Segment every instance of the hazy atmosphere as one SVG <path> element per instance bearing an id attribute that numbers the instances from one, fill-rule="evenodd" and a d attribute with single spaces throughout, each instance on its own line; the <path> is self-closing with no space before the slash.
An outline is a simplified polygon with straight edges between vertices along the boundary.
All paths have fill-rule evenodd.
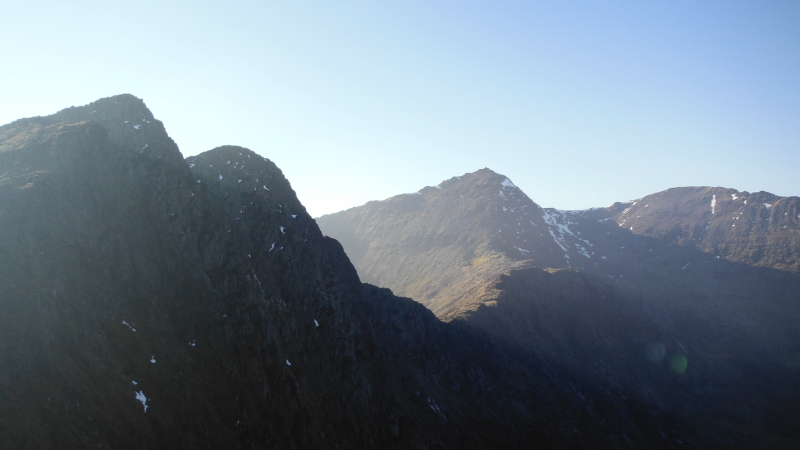
<path id="1" fill-rule="evenodd" d="M 0 449 L 108 449 L 267 450 L 792 449 L 800 445 L 800 2 L 463 2 L 430 0 L 395 2 L 37 2 L 3 7 L 0 25 Z"/>
<path id="2" fill-rule="evenodd" d="M 313 217 L 435 184 L 446 178 L 487 167 L 506 175 L 542 206 L 579 209 L 636 198 L 674 186 L 709 185 L 752 191 L 765 190 L 783 196 L 800 194 L 800 15 L 798 2 L 626 2 L 466 2 L 440 1 L 368 2 L 159 2 L 41 1 L 7 3 L 0 19 L 3 65 L 0 74 L 0 123 L 56 111 L 68 105 L 82 105 L 102 97 L 128 92 L 144 100 L 164 123 L 186 157 L 225 143 L 245 146 L 277 163 Z"/>

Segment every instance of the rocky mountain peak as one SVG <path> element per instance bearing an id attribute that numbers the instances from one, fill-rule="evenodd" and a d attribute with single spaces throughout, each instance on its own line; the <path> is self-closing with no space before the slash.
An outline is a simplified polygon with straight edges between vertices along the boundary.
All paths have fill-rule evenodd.
<path id="1" fill-rule="evenodd" d="M 446 208 L 458 209 L 458 204 L 482 205 L 486 213 L 499 214 L 517 209 L 521 210 L 527 208 L 533 210 L 542 210 L 539 206 L 535 203 L 506 176 L 495 172 L 488 168 L 484 168 L 477 171 L 454 177 L 444 181 L 435 187 L 431 186 L 426 187 L 414 194 L 403 194 L 408 195 L 422 194 L 427 197 L 437 198 L 442 201 L 446 200 L 446 204 L 440 205 Z"/>
<path id="2" fill-rule="evenodd" d="M 464 293 L 460 287 L 475 286 L 474 280 L 485 278 L 516 267 L 535 265 L 546 267 L 569 267 L 569 261 L 545 219 L 548 215 L 507 177 L 488 169 L 483 169 L 449 179 L 434 187 L 427 187 L 414 194 L 399 195 L 382 202 L 371 202 L 361 207 L 316 219 L 324 231 L 342 242 L 363 279 L 369 282 L 389 287 L 401 295 L 413 297 L 438 313 L 448 310 Z M 427 283 L 407 282 L 393 278 L 401 266 L 417 273 L 407 279 L 427 279 Z M 559 231 L 564 226 L 552 224 Z"/>
<path id="3" fill-rule="evenodd" d="M 581 255 L 588 257 L 592 244 L 574 233 L 569 229 L 573 212 L 540 207 L 507 177 L 487 168 L 451 178 L 434 187 L 427 187 L 418 192 L 426 196 L 432 196 L 443 199 L 438 205 L 439 211 L 471 225 L 471 233 L 481 233 L 486 243 L 481 253 L 489 252 L 499 254 L 513 261 L 527 261 L 542 267 L 572 267 L 570 261 Z M 460 205 L 470 205 L 466 214 L 459 214 Z"/>
<path id="4" fill-rule="evenodd" d="M 86 105 L 76 107 L 76 105 L 59 111 L 56 115 L 64 122 L 75 122 L 87 120 L 87 118 L 114 119 L 128 119 L 129 123 L 133 118 L 132 126 L 139 122 L 135 119 L 139 119 L 145 122 L 155 120 L 155 118 L 142 99 L 130 94 L 123 94 L 100 99 Z M 117 121 L 111 121 L 112 127 Z M 90 116 L 94 114 L 97 116 Z"/>
<path id="5" fill-rule="evenodd" d="M 234 146 L 221 146 L 198 155 L 186 158 L 186 162 L 194 173 L 198 174 L 217 185 L 238 191 L 261 191 L 265 194 L 271 192 L 275 182 L 289 184 L 282 173 L 273 162 L 244 147 Z"/>
<path id="6" fill-rule="evenodd" d="M 425 194 L 456 195 L 460 198 L 465 196 L 474 199 L 489 200 L 493 200 L 497 197 L 504 198 L 507 191 L 513 190 L 524 195 L 513 183 L 509 178 L 490 169 L 485 168 L 477 171 L 454 177 L 444 181 L 434 187 L 426 187 L 418 192 Z"/>
<path id="7" fill-rule="evenodd" d="M 485 185 L 490 184 L 494 181 L 499 179 L 501 180 L 507 178 L 500 174 L 499 174 L 488 168 L 484 168 L 476 171 L 453 177 L 440 183 L 436 188 L 443 188 L 451 186 L 457 183 L 465 183 L 471 185 Z"/>
<path id="8" fill-rule="evenodd" d="M 250 150 L 239 146 L 222 146 L 186 159 L 200 192 L 226 208 L 223 223 L 219 225 L 225 234 L 229 245 L 239 248 L 238 252 L 248 254 L 248 261 L 288 253 L 280 252 L 301 234 L 306 241 L 316 239 L 307 234 L 317 227 L 298 199 L 289 182 L 274 163 Z M 247 248 L 260 250 L 254 251 Z"/>
<path id="9" fill-rule="evenodd" d="M 95 122 L 99 124 L 112 142 L 119 147 L 149 160 L 154 160 L 169 164 L 176 170 L 183 170 L 183 158 L 177 146 L 167 133 L 163 123 L 157 120 L 141 99 L 129 94 L 124 94 L 101 99 L 83 106 L 66 108 L 52 115 L 19 120 L 7 126 L 13 126 L 19 135 L 21 127 L 31 128 L 59 124 L 74 124 L 84 122 Z"/>

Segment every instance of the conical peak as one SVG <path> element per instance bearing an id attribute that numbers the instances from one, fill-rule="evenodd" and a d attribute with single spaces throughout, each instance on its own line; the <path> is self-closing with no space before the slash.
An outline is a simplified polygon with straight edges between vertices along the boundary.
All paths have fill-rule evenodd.
<path id="1" fill-rule="evenodd" d="M 506 176 L 498 173 L 488 168 L 484 168 L 470 173 L 467 173 L 459 177 L 455 177 L 452 179 L 460 179 L 466 182 L 473 183 L 491 183 L 497 181 L 501 181 L 507 178 Z"/>
<path id="2" fill-rule="evenodd" d="M 427 187 L 420 191 L 422 193 L 430 193 L 435 192 L 434 189 L 439 190 L 451 190 L 455 189 L 460 191 L 466 189 L 471 190 L 475 189 L 480 190 L 504 187 L 516 187 L 506 176 L 499 174 L 488 168 L 484 168 L 477 171 L 454 177 L 444 181 L 435 187 Z"/>
<path id="3" fill-rule="evenodd" d="M 440 192 L 447 195 L 456 195 L 460 198 L 470 198 L 491 203 L 505 202 L 514 198 L 523 201 L 531 201 L 507 176 L 495 172 L 486 168 L 480 170 L 449 179 L 441 183 L 435 188 L 427 188 L 420 193 L 431 193 Z"/>

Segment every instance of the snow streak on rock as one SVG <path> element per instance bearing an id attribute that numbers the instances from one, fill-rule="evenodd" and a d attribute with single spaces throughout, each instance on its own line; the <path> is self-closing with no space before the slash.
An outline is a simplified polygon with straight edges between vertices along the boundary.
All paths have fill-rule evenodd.
<path id="1" fill-rule="evenodd" d="M 139 392 L 135 392 L 136 396 L 136 399 L 142 403 L 144 410 L 145 414 L 146 412 L 148 407 L 146 403 L 149 399 L 143 394 L 143 391 L 137 391 Z"/>
<path id="2" fill-rule="evenodd" d="M 576 252 L 590 259 L 592 255 L 583 244 L 589 246 L 593 245 L 589 241 L 581 238 L 571 231 L 569 226 L 574 224 L 570 216 L 576 214 L 572 211 L 550 210 L 544 210 L 543 219 L 548 226 L 548 230 L 555 242 L 565 253 L 565 259 L 569 259 L 570 248 L 574 248 Z"/>

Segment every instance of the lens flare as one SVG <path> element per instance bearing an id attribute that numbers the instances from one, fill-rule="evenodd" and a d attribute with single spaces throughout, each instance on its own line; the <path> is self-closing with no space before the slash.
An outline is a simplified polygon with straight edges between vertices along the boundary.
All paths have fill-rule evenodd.
<path id="1" fill-rule="evenodd" d="M 679 354 L 675 354 L 672 358 L 670 362 L 671 367 L 676 373 L 681 374 L 686 371 L 688 365 L 688 361 L 685 355 Z"/>

